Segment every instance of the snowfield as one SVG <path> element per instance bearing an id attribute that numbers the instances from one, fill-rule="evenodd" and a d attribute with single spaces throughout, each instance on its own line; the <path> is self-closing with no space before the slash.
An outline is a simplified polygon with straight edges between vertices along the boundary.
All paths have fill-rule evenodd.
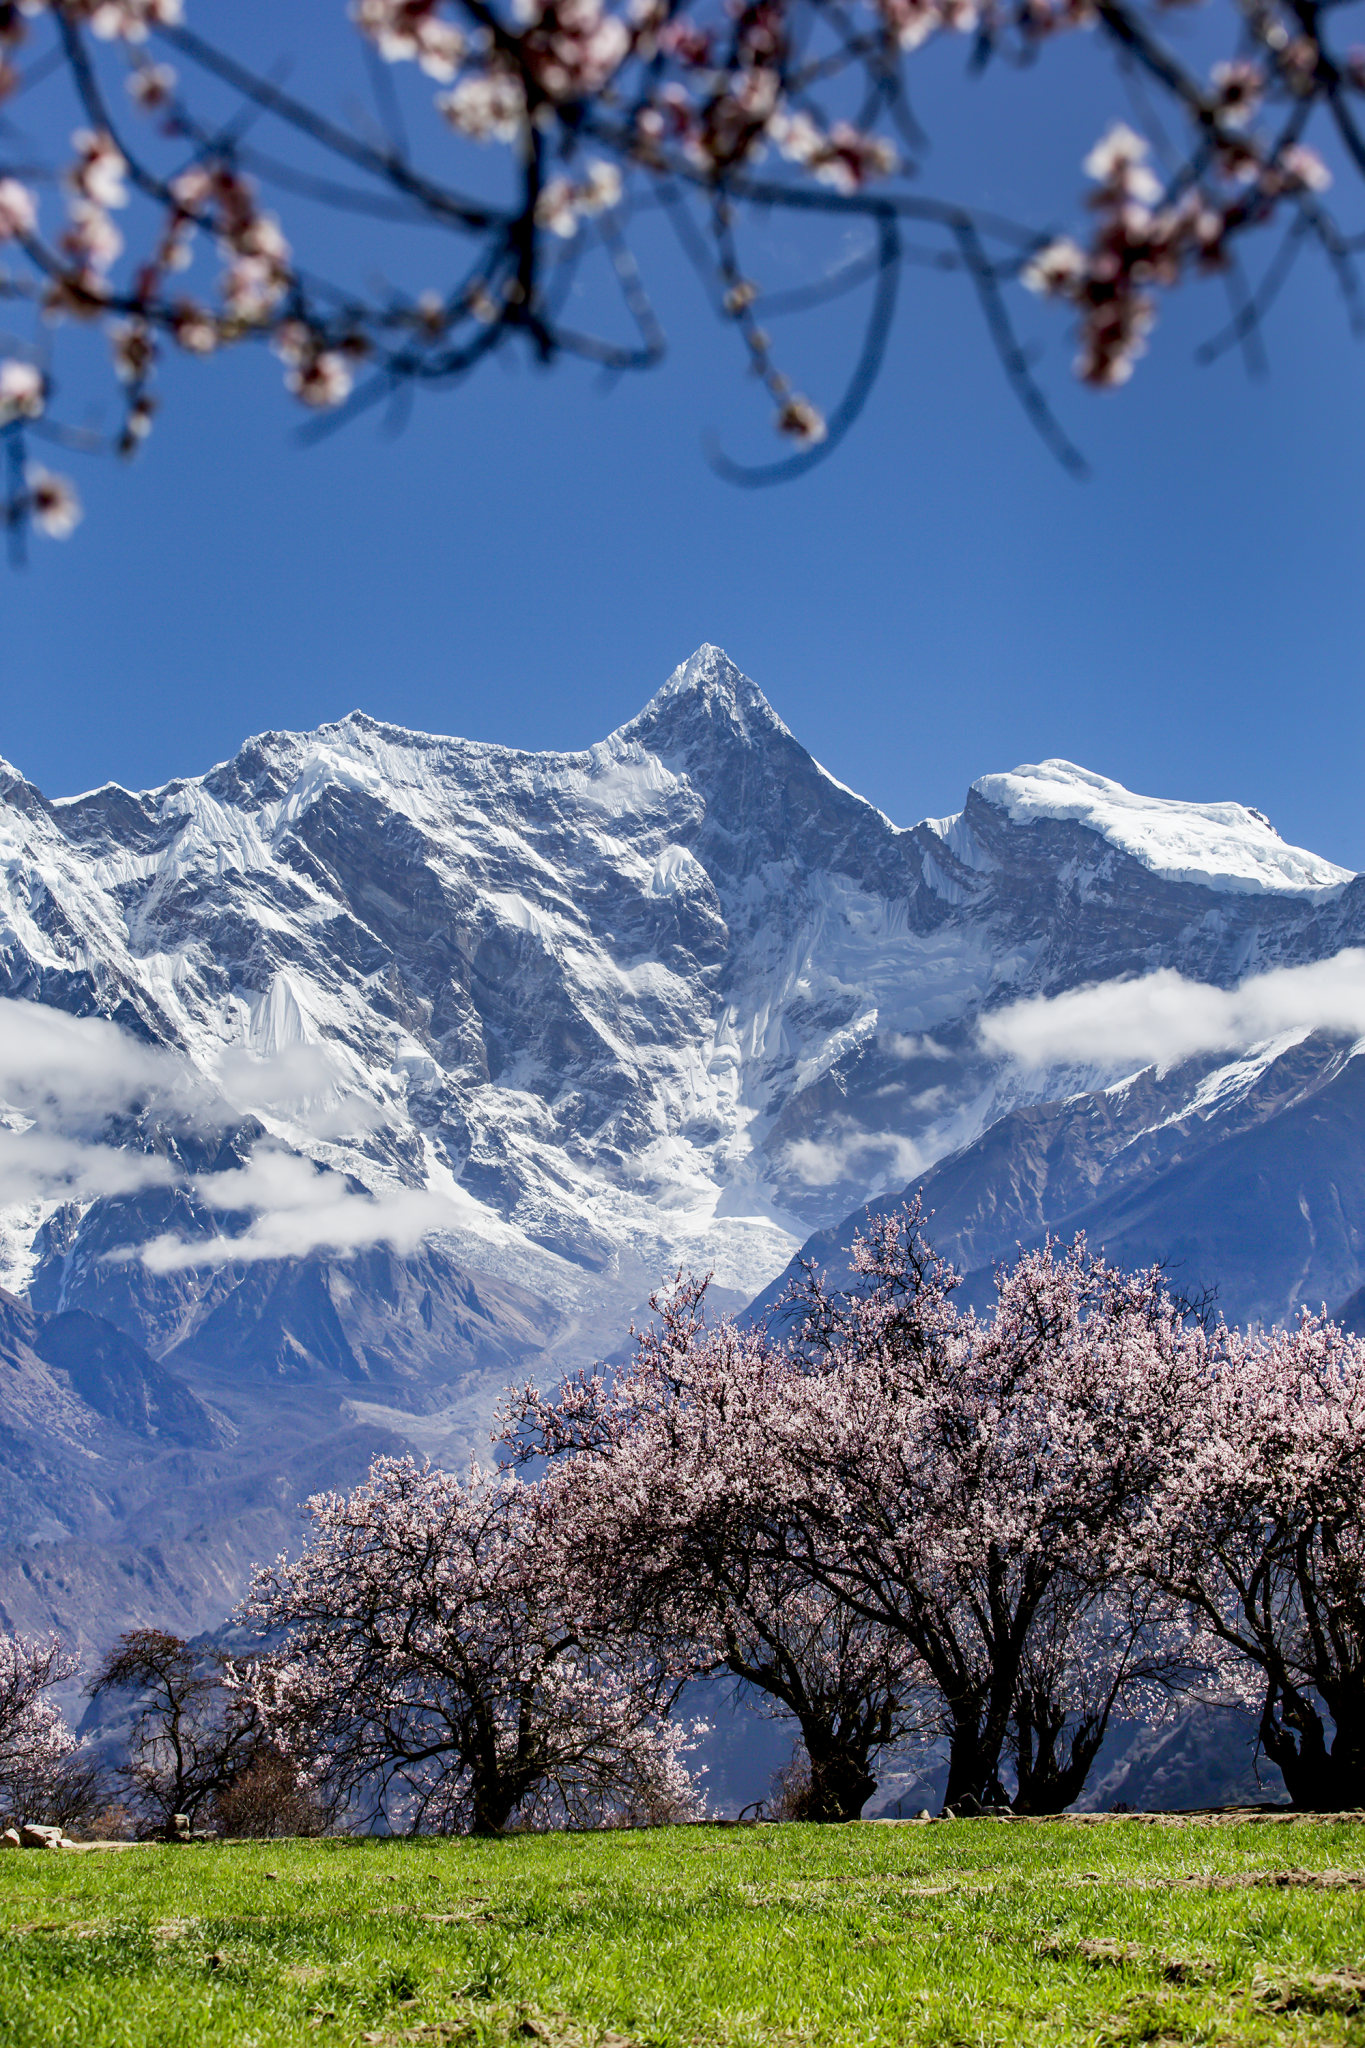
<path id="1" fill-rule="evenodd" d="M 203 775 L 137 794 L 112 785 L 56 802 L 0 766 L 0 1273 L 26 1392 L 0 1404 L 0 1456 L 15 1482 L 8 1536 L 22 1545 L 37 1526 L 26 1497 L 46 1474 L 73 1496 L 57 1521 L 107 1594 L 105 1546 L 158 1540 L 189 1616 L 212 1606 L 203 1572 L 178 1549 L 202 1500 L 148 1502 L 175 1431 L 146 1417 L 191 1413 L 154 1373 L 188 1388 L 224 1527 L 241 1517 L 248 1470 L 268 1528 L 282 1528 L 303 1485 L 330 1481 L 381 1442 L 463 1456 L 508 1378 L 552 1376 L 620 1347 L 653 1288 L 679 1268 L 713 1272 L 719 1301 L 739 1308 L 770 1286 L 813 1231 L 834 1248 L 864 1203 L 929 1177 L 946 1248 L 975 1270 L 1046 1228 L 1091 1224 L 1134 1252 L 1230 1262 L 1208 1233 L 1240 1211 L 1197 1178 L 1226 1169 L 1264 1189 L 1252 1228 L 1276 1244 L 1226 1298 L 1231 1313 L 1286 1314 L 1303 1289 L 1336 1303 L 1365 1281 L 1365 1177 L 1351 1165 L 1365 882 L 1281 839 L 1254 809 L 1143 798 L 1063 760 L 981 777 L 957 815 L 900 828 L 822 769 L 720 649 L 701 647 L 620 731 L 582 753 L 538 754 L 406 731 L 355 713 L 314 733 L 264 733 Z M 137 1427 L 76 1402 L 62 1369 L 34 1362 L 50 1319 L 84 1314 L 138 1347 L 153 1378 Z"/>

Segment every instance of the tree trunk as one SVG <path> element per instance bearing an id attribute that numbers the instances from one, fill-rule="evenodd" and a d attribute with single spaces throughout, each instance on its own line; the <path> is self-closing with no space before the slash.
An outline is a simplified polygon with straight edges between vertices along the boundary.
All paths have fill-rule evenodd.
<path id="1" fill-rule="evenodd" d="M 813 1822 L 843 1822 L 857 1820 L 865 1803 L 876 1789 L 877 1781 L 868 1771 L 866 1747 L 849 1747 L 803 1728 L 803 1739 L 810 1764 L 810 1790 L 807 1818 Z"/>
<path id="2" fill-rule="evenodd" d="M 470 1832 L 477 1836 L 489 1837 L 502 1834 L 519 1801 L 519 1794 L 509 1788 L 500 1776 L 485 1780 L 476 1775 L 472 1790 L 472 1812 Z"/>
<path id="3" fill-rule="evenodd" d="M 1266 1754 L 1280 1770 L 1294 1807 L 1307 1811 L 1330 1812 L 1365 1808 L 1365 1744 L 1355 1718 L 1344 1715 L 1329 1749 L 1323 1720 L 1309 1701 L 1289 1691 L 1278 1702 L 1273 1690 L 1261 1715 L 1260 1736 Z"/>
<path id="4" fill-rule="evenodd" d="M 967 1805 L 974 1810 L 983 1806 L 997 1779 L 999 1756 L 988 1756 L 988 1745 L 983 1741 L 979 1721 L 955 1722 L 950 1738 L 948 1780 L 943 1803 L 955 1812 Z"/>
<path id="5" fill-rule="evenodd" d="M 1004 1795 L 999 1780 L 1000 1763 L 1008 1732 L 1022 1653 L 1025 1624 L 1018 1616 L 1007 1637 L 1002 1630 L 992 1644 L 989 1677 L 955 1692 L 946 1692 L 952 1724 L 945 1805 L 955 1812 L 965 1806 L 969 1811 L 1000 1803 Z"/>
<path id="6" fill-rule="evenodd" d="M 1032 1767 L 1026 1771 L 1021 1767 L 1013 1810 L 1022 1814 L 1038 1815 L 1061 1813 L 1079 1797 L 1102 1743 L 1104 1730 L 1087 1720 L 1074 1732 L 1065 1762 L 1056 1752 L 1060 1729 L 1040 1745 Z"/>

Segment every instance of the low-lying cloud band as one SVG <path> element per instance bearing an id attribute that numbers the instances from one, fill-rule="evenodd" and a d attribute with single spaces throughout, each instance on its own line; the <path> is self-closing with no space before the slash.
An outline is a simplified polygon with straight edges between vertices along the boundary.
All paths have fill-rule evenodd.
<path id="1" fill-rule="evenodd" d="M 1365 1038 L 1365 949 L 1350 948 L 1317 963 L 1267 970 L 1228 990 L 1191 980 L 1168 968 L 1137 978 L 1094 984 L 1055 996 L 1029 998 L 981 1017 L 978 1037 L 985 1048 L 1032 1070 L 1071 1065 L 1124 1073 L 1152 1065 L 1168 1066 L 1210 1052 L 1238 1052 L 1277 1037 L 1319 1031 Z"/>
<path id="2" fill-rule="evenodd" d="M 247 1117 L 276 1110 L 317 1138 L 368 1129 L 384 1119 L 381 1105 L 354 1093 L 328 1047 L 308 1043 L 262 1057 L 239 1045 L 223 1048 L 209 1074 L 176 1050 L 150 1045 L 105 1018 L 79 1018 L 47 1005 L 0 998 L 0 1207 L 87 1202 L 178 1185 L 210 1212 L 247 1219 L 245 1228 L 186 1239 L 168 1233 L 108 1256 L 139 1260 L 154 1272 L 301 1257 L 320 1249 L 342 1254 L 385 1242 L 404 1254 L 454 1219 L 451 1201 L 428 1190 L 400 1187 L 369 1191 L 273 1140 L 259 1142 L 243 1165 L 223 1171 L 190 1173 L 159 1149 L 120 1140 L 109 1128 L 113 1117 L 204 1136 L 240 1128 Z"/>

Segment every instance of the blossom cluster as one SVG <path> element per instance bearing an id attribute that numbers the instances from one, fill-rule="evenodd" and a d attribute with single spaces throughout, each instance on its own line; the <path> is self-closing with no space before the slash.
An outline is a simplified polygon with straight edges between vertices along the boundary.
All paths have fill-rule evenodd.
<path id="1" fill-rule="evenodd" d="M 1316 151 L 1294 141 L 1262 157 L 1240 132 L 1257 102 L 1261 85 L 1254 65 L 1217 66 L 1214 91 L 1222 135 L 1205 178 L 1173 191 L 1163 184 L 1151 167 L 1149 143 L 1124 123 L 1115 123 L 1088 154 L 1083 167 L 1095 186 L 1090 202 L 1097 224 L 1088 248 L 1065 236 L 1038 248 L 1023 269 L 1023 281 L 1031 290 L 1071 302 L 1080 313 L 1080 349 L 1074 367 L 1086 384 L 1112 388 L 1128 381 L 1156 317 L 1155 290 L 1175 287 L 1189 272 L 1208 273 L 1227 268 L 1233 234 L 1246 220 L 1285 197 L 1324 191 L 1331 177 Z"/>
<path id="2" fill-rule="evenodd" d="M 1172 1297 L 1159 1270 L 1121 1271 L 1077 1242 L 1028 1250 L 998 1272 L 989 1308 L 962 1307 L 957 1274 L 932 1250 L 917 1203 L 869 1219 L 842 1286 L 808 1266 L 762 1325 L 710 1315 L 706 1281 L 681 1277 L 658 1297 L 626 1363 L 508 1392 L 498 1429 L 503 1468 L 460 1477 L 409 1458 L 379 1457 L 358 1487 L 308 1501 L 312 1534 L 298 1555 L 258 1569 L 237 1619 L 263 1638 L 260 1657 L 240 1664 L 145 1629 L 111 1651 L 91 1691 L 135 1690 L 142 1702 L 123 1778 L 150 1828 L 165 1833 L 179 1813 L 243 1812 L 252 1798 L 302 1824 L 495 1833 L 517 1826 L 604 1826 L 695 1819 L 706 1810 L 693 1754 L 704 1728 L 676 1711 L 690 1682 L 723 1675 L 798 1735 L 803 1813 L 816 1820 L 857 1818 L 889 1757 L 934 1746 L 947 1759 L 947 1807 L 1057 1813 L 1079 1798 L 1115 1717 L 1161 1720 L 1190 1695 L 1247 1709 L 1296 1806 L 1333 1812 L 1365 1801 L 1365 1342 L 1317 1314 L 1276 1329 L 1229 1329 Z M 0 1789 L 11 1806 L 52 1782 L 74 1746 L 49 1693 L 75 1669 L 57 1642 L 0 1641 Z"/>
<path id="3" fill-rule="evenodd" d="M 1365 1789 L 1350 1732 L 1365 1710 L 1365 1346 L 1318 1317 L 1266 1334 L 1205 1327 L 1170 1297 L 1159 1272 L 1121 1273 L 1078 1244 L 1026 1253 L 998 1275 L 992 1312 L 962 1311 L 913 1209 L 876 1218 L 854 1248 L 852 1285 L 839 1291 L 811 1270 L 764 1330 L 705 1320 L 703 1287 L 686 1283 L 664 1300 L 625 1370 L 576 1378 L 550 1397 L 526 1388 L 507 1415 L 507 1441 L 550 1463 L 545 1488 L 574 1554 L 592 1560 L 573 1597 L 586 1612 L 629 1616 L 655 1651 L 689 1669 L 728 1668 L 799 1724 L 807 1753 L 856 1814 L 885 1749 L 932 1730 L 948 1745 L 950 1806 L 1012 1798 L 1019 1811 L 1056 1811 L 1079 1796 L 1114 1713 L 1158 1717 L 1188 1691 L 1254 1707 L 1263 1746 L 1303 1806 L 1355 1806 Z"/>
<path id="4" fill-rule="evenodd" d="M 494 1833 L 514 1824 L 611 1823 L 631 1816 L 679 1819 L 700 1816 L 704 1805 L 684 1759 L 698 1731 L 667 1715 L 667 1690 L 656 1667 L 612 1630 L 589 1630 L 565 1601 L 561 1547 L 546 1541 L 542 1507 L 533 1490 L 510 1476 L 472 1472 L 467 1481 L 406 1459 L 383 1458 L 351 1495 L 323 1494 L 308 1503 L 314 1535 L 300 1557 L 258 1571 L 243 1616 L 280 1643 L 251 1679 L 257 1706 L 281 1751 L 354 1813 L 408 1829 Z"/>
<path id="5" fill-rule="evenodd" d="M 157 408 L 151 385 L 164 345 L 201 359 L 240 341 L 266 339 L 283 364 L 286 389 L 310 410 L 332 411 L 351 398 L 359 364 L 373 358 L 378 375 L 444 373 L 526 324 L 543 347 L 545 312 L 524 276 L 523 224 L 555 243 L 574 240 L 585 225 L 624 206 L 631 167 L 652 173 L 681 164 L 706 181 L 760 161 L 767 149 L 842 195 L 856 193 L 897 168 L 891 143 L 795 99 L 785 0 L 757 0 L 733 27 L 694 28 L 663 0 L 639 0 L 622 11 L 602 0 L 518 0 L 505 19 L 446 0 L 352 0 L 353 25 L 386 63 L 414 65 L 432 81 L 436 111 L 461 138 L 513 147 L 524 165 L 521 200 L 504 210 L 485 272 L 456 293 L 429 291 L 388 307 L 324 305 L 302 276 L 280 217 L 264 206 L 232 143 L 220 148 L 187 107 L 177 66 L 152 59 L 148 45 L 185 27 L 182 0 L 13 0 L 0 7 L 0 98 L 20 83 L 19 55 L 45 22 L 60 40 L 84 119 L 71 129 L 60 176 L 65 218 L 49 227 L 32 183 L 0 163 L 0 237 L 34 265 L 34 294 L 45 322 L 102 321 L 124 402 L 116 447 L 131 456 L 150 434 Z M 25 461 L 23 496 L 7 505 L 11 529 L 28 521 L 52 537 L 71 532 L 81 513 L 72 483 Z M 51 421 L 54 381 L 37 376 L 36 358 L 5 361 L 0 423 L 19 434 Z M 818 409 L 771 374 L 778 430 L 809 446 L 825 435 Z M 156 127 L 140 137 L 126 130 L 100 67 L 100 44 L 122 53 L 131 105 Z M 213 244 L 223 263 L 211 290 L 187 291 L 178 280 L 197 264 L 199 243 Z M 459 216 L 445 186 L 424 177 L 420 196 L 443 226 Z M 382 182 L 394 168 L 381 156 L 368 166 Z M 536 277 L 551 259 L 535 254 Z"/>
<path id="6" fill-rule="evenodd" d="M 54 1637 L 41 1638 L 0 1635 L 0 1811 L 8 1819 L 46 1819 L 45 1801 L 62 1769 L 73 1756 L 78 1742 L 50 1694 L 77 1672 L 77 1662 Z"/>

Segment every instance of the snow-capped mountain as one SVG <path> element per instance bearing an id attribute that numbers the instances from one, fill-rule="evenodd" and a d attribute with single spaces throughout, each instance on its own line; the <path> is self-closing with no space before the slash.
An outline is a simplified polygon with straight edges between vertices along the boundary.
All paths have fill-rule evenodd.
<path id="1" fill-rule="evenodd" d="M 1365 881 L 1282 842 L 1255 810 L 1145 800 L 1063 761 L 982 777 L 959 814 L 902 829 L 824 772 L 721 651 L 703 646 L 631 722 L 585 753 L 535 754 L 404 731 L 357 714 L 310 734 L 266 733 L 201 778 L 51 802 L 10 769 L 0 774 L 0 1248 L 15 1360 L 0 1400 L 8 1555 L 0 1561 L 0 1618 L 208 1619 L 241 1575 L 244 1518 L 262 1543 L 309 1485 L 345 1479 L 380 1444 L 463 1456 L 511 1377 L 546 1377 L 618 1345 L 652 1288 L 679 1266 L 713 1270 L 722 1300 L 739 1305 L 768 1288 L 803 1241 L 883 1192 L 928 1178 L 953 1249 L 974 1266 L 1075 1211 L 1142 1200 L 1177 1167 L 1193 1176 L 1180 1227 L 1221 1243 L 1207 1160 L 1291 1139 L 1296 1159 L 1357 1156 L 1335 1119 L 1357 1086 L 1350 1004 L 1307 985 L 1260 1035 L 1237 1020 L 1155 1062 L 1064 1031 L 1051 1051 L 992 1035 L 981 1020 L 1054 1017 L 1050 1005 L 1087 986 L 1163 974 L 1217 995 L 1335 961 L 1365 939 Z M 1340 1298 L 1365 1281 L 1350 1193 L 1328 1253 L 1299 1256 L 1303 1203 L 1287 1182 L 1267 1198 L 1304 1286 Z M 155 1389 L 112 1418 L 87 1396 L 122 1368 Z M 83 1389 L 74 1350 L 96 1339 L 111 1363 Z"/>

